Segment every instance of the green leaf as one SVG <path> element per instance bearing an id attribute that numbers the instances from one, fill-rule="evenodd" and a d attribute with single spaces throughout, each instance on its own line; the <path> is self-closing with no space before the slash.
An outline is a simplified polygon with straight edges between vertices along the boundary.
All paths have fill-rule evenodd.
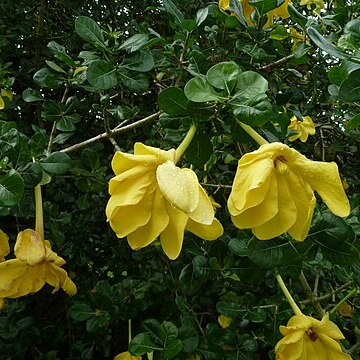
<path id="1" fill-rule="evenodd" d="M 144 92 L 148 89 L 149 85 L 148 79 L 146 75 L 145 74 L 128 70 L 129 71 L 124 71 L 118 74 L 121 78 L 123 85 L 133 92 L 140 93 Z"/>
<path id="2" fill-rule="evenodd" d="M 55 122 L 60 120 L 62 116 L 64 111 L 64 107 L 63 104 L 50 100 L 45 100 L 42 106 L 42 112 L 41 114 L 43 119 L 47 121 Z"/>
<path id="3" fill-rule="evenodd" d="M 162 348 L 155 345 L 152 340 L 150 335 L 147 333 L 141 333 L 134 336 L 129 345 L 128 349 L 131 354 L 136 355 L 144 355 L 145 353 L 149 353 L 158 350 L 162 350 Z"/>
<path id="4" fill-rule="evenodd" d="M 133 52 L 138 50 L 142 48 L 147 42 L 149 40 L 149 36 L 146 34 L 135 34 L 126 40 L 119 48 L 119 50 L 129 50 L 129 52 Z"/>
<path id="5" fill-rule="evenodd" d="M 200 132 L 197 132 L 191 142 L 186 151 L 186 159 L 191 163 L 197 167 L 202 167 L 209 159 L 213 152 L 213 146 L 208 136 Z"/>
<path id="6" fill-rule="evenodd" d="M 8 173 L 0 177 L 0 207 L 8 207 L 16 205 L 19 203 L 23 195 L 24 189 L 24 180 L 15 169 L 11 169 Z"/>
<path id="7" fill-rule="evenodd" d="M 25 90 L 24 90 L 22 94 L 23 100 L 26 102 L 33 102 L 45 100 L 44 99 L 42 95 L 39 91 L 34 89 L 29 88 Z"/>
<path id="8" fill-rule="evenodd" d="M 338 47 L 327 40 L 314 28 L 310 26 L 307 30 L 307 32 L 312 41 L 321 49 L 326 52 L 330 55 L 334 57 L 336 57 L 343 60 L 350 59 L 349 55 L 341 51 Z"/>
<path id="9" fill-rule="evenodd" d="M 347 103 L 351 103 L 356 102 L 360 100 L 360 69 L 359 69 L 350 73 L 341 84 L 339 90 L 339 99 Z"/>
<path id="10" fill-rule="evenodd" d="M 70 132 L 77 130 L 74 124 L 80 122 L 81 118 L 79 114 L 73 113 L 75 114 L 63 115 L 61 118 L 56 124 L 56 128 L 61 131 Z"/>
<path id="11" fill-rule="evenodd" d="M 56 58 L 67 65 L 71 67 L 75 67 L 77 65 L 76 64 L 72 58 L 67 54 L 66 55 L 66 51 L 65 47 L 60 45 L 54 41 L 50 41 L 47 46 L 53 53 L 55 57 Z"/>
<path id="12" fill-rule="evenodd" d="M 61 73 L 65 73 L 66 75 L 66 72 L 58 65 L 54 62 L 53 61 L 45 60 L 46 64 L 52 69 L 57 72 Z"/>
<path id="13" fill-rule="evenodd" d="M 85 304 L 77 304 L 72 306 L 69 310 L 69 314 L 71 318 L 77 321 L 85 321 L 95 316 L 95 313 L 89 305 L 84 303 Z"/>
<path id="14" fill-rule="evenodd" d="M 270 119 L 270 115 L 272 111 L 272 107 L 270 103 L 266 94 L 255 95 L 255 96 L 251 98 L 245 97 L 234 98 L 231 102 L 232 107 L 234 115 L 238 116 L 241 121 L 250 125 L 255 126 L 260 126 L 266 123 Z"/>
<path id="15" fill-rule="evenodd" d="M 248 2 L 250 5 L 255 7 L 259 12 L 261 15 L 265 14 L 274 9 L 280 6 L 284 3 L 284 0 L 279 1 L 277 0 L 256 0 Z"/>
<path id="16" fill-rule="evenodd" d="M 266 79 L 259 74 L 255 72 L 251 71 L 247 71 L 240 74 L 237 81 L 236 87 L 237 91 L 234 97 L 241 96 L 248 98 L 252 98 L 256 95 L 263 94 L 267 91 L 268 87 L 268 83 Z"/>
<path id="17" fill-rule="evenodd" d="M 248 240 L 244 239 L 240 239 L 234 238 L 229 241 L 228 246 L 231 252 L 238 256 L 242 257 L 247 256 L 247 252 Z"/>
<path id="18" fill-rule="evenodd" d="M 50 69 L 46 68 L 43 68 L 36 72 L 33 77 L 34 82 L 41 87 L 45 87 L 50 88 L 57 89 L 63 84 L 64 80 L 64 79 L 59 76 L 60 75 L 56 73 Z"/>
<path id="19" fill-rule="evenodd" d="M 134 71 L 143 72 L 147 72 L 154 68 L 154 61 L 152 53 L 148 50 L 142 50 L 144 51 L 139 51 L 135 52 L 129 56 L 126 57 L 122 66 Z"/>
<path id="20" fill-rule="evenodd" d="M 103 90 L 111 89 L 117 85 L 117 79 L 116 75 L 115 70 L 111 64 L 106 61 L 102 60 L 91 62 L 87 70 L 86 75 L 88 82 L 93 86 L 98 89 Z"/>
<path id="21" fill-rule="evenodd" d="M 226 100 L 226 98 L 217 93 L 212 87 L 206 80 L 205 78 L 201 77 L 195 77 L 187 82 L 184 89 L 185 94 L 188 99 L 194 102 L 200 102 L 215 101 Z"/>
<path id="22" fill-rule="evenodd" d="M 96 22 L 92 19 L 88 17 L 84 16 L 78 16 L 75 21 L 75 30 L 78 35 L 84 40 L 89 43 L 105 48 L 103 32 Z"/>
<path id="23" fill-rule="evenodd" d="M 360 114 L 355 115 L 347 124 L 346 127 L 347 130 L 351 130 L 359 127 L 360 125 Z"/>
<path id="24" fill-rule="evenodd" d="M 307 17 L 306 17 L 299 12 L 297 10 L 293 5 L 294 4 L 289 4 L 287 9 L 292 20 L 296 22 L 298 24 L 303 28 L 305 28 L 306 25 L 308 20 Z"/>
<path id="25" fill-rule="evenodd" d="M 187 352 L 192 352 L 196 350 L 198 346 L 199 342 L 199 336 L 197 330 L 192 327 L 188 326 L 184 326 L 179 329 L 179 338 L 181 339 L 182 343 L 182 351 Z"/>
<path id="26" fill-rule="evenodd" d="M 163 5 L 166 12 L 174 17 L 176 23 L 180 25 L 184 19 L 184 15 L 182 13 L 171 0 L 163 0 Z"/>
<path id="27" fill-rule="evenodd" d="M 65 173 L 73 166 L 73 162 L 69 156 L 67 154 L 59 152 L 55 152 L 51 154 L 46 158 L 40 161 L 40 165 L 44 171 L 45 171 L 50 174 L 60 175 Z"/>
<path id="28" fill-rule="evenodd" d="M 262 267 L 269 268 L 275 267 L 281 265 L 291 264 L 302 261 L 310 250 L 313 244 L 309 241 L 295 243 L 281 239 L 266 240 L 266 241 L 259 240 L 253 237 L 248 244 L 247 254 L 250 260 Z"/>
<path id="29" fill-rule="evenodd" d="M 23 167 L 19 169 L 19 173 L 20 173 L 24 181 L 25 186 L 29 188 L 33 188 L 40 183 L 42 179 L 43 173 L 42 169 L 38 163 L 32 162 L 30 162 Z"/>
<path id="30" fill-rule="evenodd" d="M 239 69 L 236 63 L 230 62 L 223 62 L 215 65 L 210 68 L 207 73 L 206 76 L 207 81 L 214 87 L 222 90 L 226 90 L 229 95 L 236 82 L 239 73 Z"/>
<path id="31" fill-rule="evenodd" d="M 158 96 L 158 100 L 159 108 L 168 114 L 172 116 L 182 116 L 187 115 L 187 108 L 189 104 L 189 100 L 185 95 L 183 90 L 179 88 L 175 87 L 170 87 L 161 91 Z"/>
<path id="32" fill-rule="evenodd" d="M 209 12 L 208 7 L 204 8 L 197 11 L 196 16 L 196 25 L 199 26 L 205 21 L 207 17 Z"/>

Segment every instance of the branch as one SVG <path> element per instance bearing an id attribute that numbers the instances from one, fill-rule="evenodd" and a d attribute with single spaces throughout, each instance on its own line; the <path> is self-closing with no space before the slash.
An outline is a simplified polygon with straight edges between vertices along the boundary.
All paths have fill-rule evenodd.
<path id="1" fill-rule="evenodd" d="M 262 71 L 266 71 L 266 72 L 270 71 L 275 67 L 283 64 L 293 59 L 294 57 L 294 55 L 292 54 L 289 55 L 284 57 L 278 60 L 264 66 L 259 68 L 258 70 Z"/>
<path id="2" fill-rule="evenodd" d="M 161 111 L 159 111 L 149 116 L 139 120 L 131 124 L 121 127 L 115 127 L 112 131 L 111 129 L 111 134 L 112 136 L 129 131 L 146 124 L 158 118 L 161 113 Z M 74 151 L 76 151 L 88 145 L 101 140 L 109 137 L 109 133 L 105 132 L 94 137 L 73 145 L 61 150 L 61 152 L 68 153 Z"/>

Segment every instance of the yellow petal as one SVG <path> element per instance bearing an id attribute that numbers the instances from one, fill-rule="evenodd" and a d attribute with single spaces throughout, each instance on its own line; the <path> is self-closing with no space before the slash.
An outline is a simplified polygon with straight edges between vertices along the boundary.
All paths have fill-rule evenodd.
<path id="1" fill-rule="evenodd" d="M 139 155 L 129 154 L 118 151 L 114 156 L 111 163 L 113 171 L 117 175 L 129 170 L 130 169 L 137 166 L 145 166 L 149 168 L 154 167 L 159 163 L 157 157 L 153 155 Z"/>
<path id="2" fill-rule="evenodd" d="M 176 259 L 179 255 L 182 247 L 183 240 L 185 227 L 189 218 L 184 212 L 175 208 L 170 204 L 166 203 L 167 208 L 167 212 L 169 216 L 169 224 L 165 229 L 160 235 L 160 239 L 162 248 L 166 255 L 172 260 Z"/>
<path id="3" fill-rule="evenodd" d="M 297 217 L 295 222 L 292 227 L 288 229 L 288 233 L 296 240 L 301 241 L 306 238 L 310 228 L 314 209 L 316 203 L 316 199 L 312 190 L 308 184 L 303 181 L 301 177 L 289 170 L 288 176 L 288 182 L 291 188 L 292 194 L 294 194 L 293 199 L 295 203 L 297 210 Z"/>
<path id="4" fill-rule="evenodd" d="M 192 220 L 193 220 L 198 223 L 205 224 L 203 225 L 208 225 L 212 224 L 215 215 L 213 205 L 210 199 L 204 189 L 199 185 L 198 184 L 199 190 L 199 200 L 198 205 L 195 210 L 189 213 L 188 214 Z"/>
<path id="5" fill-rule="evenodd" d="M 329 208 L 334 214 L 343 217 L 349 216 L 350 210 L 350 205 L 343 188 L 336 163 L 332 162 L 331 163 L 312 161 L 305 158 L 302 158 L 296 161 L 291 165 L 294 170 L 308 182 L 312 189 L 318 193 Z"/>
<path id="6" fill-rule="evenodd" d="M 226 316 L 221 314 L 218 318 L 218 322 L 222 328 L 226 328 L 229 327 L 233 320 L 232 318 Z"/>
<path id="7" fill-rule="evenodd" d="M 278 189 L 277 178 L 274 172 L 268 180 L 267 178 L 267 184 L 262 187 L 268 191 L 265 193 L 263 201 L 256 206 L 250 208 L 240 213 L 236 216 L 232 216 L 232 220 L 235 226 L 241 229 L 252 228 L 260 226 L 275 217 L 278 212 Z"/>
<path id="8" fill-rule="evenodd" d="M 134 146 L 134 154 L 137 155 L 149 155 L 154 156 L 157 160 L 159 164 L 168 161 L 175 162 L 175 149 L 171 149 L 167 151 L 157 148 L 145 145 L 139 142 L 136 142 Z"/>
<path id="9" fill-rule="evenodd" d="M 63 269 L 56 265 L 52 263 L 48 263 L 46 266 L 46 273 L 45 271 L 46 276 L 45 281 L 50 285 L 54 287 L 53 294 L 61 287 L 68 295 L 72 296 L 76 294 L 77 290 L 76 286 L 73 282 L 68 276 L 67 272 Z"/>
<path id="10" fill-rule="evenodd" d="M 4 298 L 0 298 L 0 310 L 4 309 L 5 307 L 5 303 Z"/>
<path id="11" fill-rule="evenodd" d="M 259 239 L 264 240 L 273 238 L 280 235 L 286 231 L 293 226 L 296 220 L 297 214 L 297 210 L 285 175 L 276 174 L 278 187 L 278 211 L 276 215 L 269 221 L 259 226 L 252 229 L 253 234 Z"/>
<path id="12" fill-rule="evenodd" d="M 256 161 L 256 157 L 245 156 L 239 160 L 239 165 L 234 180 L 228 202 L 228 208 L 231 215 L 236 216 L 245 210 L 260 204 L 264 199 L 268 191 L 270 184 L 271 176 L 274 170 L 274 163 L 272 157 L 264 157 L 260 154 L 258 157 L 258 161 Z"/>
<path id="13" fill-rule="evenodd" d="M 5 233 L 0 229 L 0 262 L 4 261 L 6 256 L 9 254 L 10 250 L 9 242 L 9 238 L 7 234 Z"/>
<path id="14" fill-rule="evenodd" d="M 147 192 L 143 198 L 140 202 L 136 204 L 118 208 L 114 211 L 110 220 L 110 224 L 116 235 L 120 238 L 124 237 L 131 233 L 137 229 L 147 224 L 150 219 L 153 206 L 153 201 L 156 187 L 151 192 Z"/>
<path id="15" fill-rule="evenodd" d="M 5 97 L 4 96 L 8 98 L 9 98 L 10 101 L 14 100 L 13 99 L 13 92 L 11 90 L 1 89 L 1 97 Z"/>
<path id="16" fill-rule="evenodd" d="M 33 265 L 38 263 L 45 259 L 45 245 L 43 241 L 38 233 L 31 229 L 26 229 L 18 234 L 17 239 L 14 250 L 16 257 L 20 260 L 26 262 L 30 265 Z"/>
<path id="17" fill-rule="evenodd" d="M 32 266 L 28 265 L 28 264 L 17 259 L 11 259 L 13 260 L 8 260 L 0 264 L 0 297 L 15 298 L 36 292 L 42 288 L 45 283 L 45 271 L 43 263 Z"/>
<path id="18" fill-rule="evenodd" d="M 334 339 L 344 339 L 344 337 L 337 325 L 329 320 L 329 313 L 326 313 L 323 317 L 321 321 L 315 326 L 314 325 L 314 329 L 317 333 L 321 333 Z"/>
<path id="19" fill-rule="evenodd" d="M 139 228 L 127 236 L 128 243 L 133 250 L 137 250 L 147 246 L 155 240 L 166 227 L 169 222 L 169 217 L 167 213 L 166 201 L 160 190 L 157 187 L 155 194 L 151 213 L 151 217 L 147 224 Z"/>
<path id="20" fill-rule="evenodd" d="M 106 207 L 106 215 L 108 219 L 112 218 L 117 208 L 126 206 L 135 205 L 139 203 L 143 198 L 148 190 L 150 191 L 156 187 L 150 185 L 155 184 L 155 171 L 153 174 L 149 173 L 146 173 L 141 176 L 124 180 L 125 181 L 119 181 L 116 179 L 122 175 L 119 175 L 110 180 L 109 191 L 112 195 L 109 200 Z"/>
<path id="21" fill-rule="evenodd" d="M 215 218 L 214 217 L 213 221 L 211 225 L 206 225 L 193 221 L 190 217 L 186 225 L 186 230 L 191 232 L 200 238 L 206 240 L 214 240 L 221 236 L 222 236 L 224 230 L 220 222 Z"/>
<path id="22" fill-rule="evenodd" d="M 128 352 L 125 352 L 121 353 L 116 356 L 115 356 L 114 360 L 140 360 L 143 358 L 140 356 L 135 356 Z"/>
<path id="23" fill-rule="evenodd" d="M 168 161 L 158 166 L 156 172 L 156 176 L 159 188 L 168 201 L 174 206 L 187 213 L 194 211 L 197 207 L 199 202 L 199 183 L 196 174 L 191 170 L 186 168 L 182 169 L 176 167 L 174 163 L 170 161 Z"/>
<path id="24" fill-rule="evenodd" d="M 228 10 L 229 8 L 229 6 L 230 0 L 219 0 L 219 3 L 218 4 L 220 8 L 224 10 Z"/>
<path id="25" fill-rule="evenodd" d="M 1 96 L 0 97 L 0 110 L 4 109 L 5 105 L 5 103 Z"/>

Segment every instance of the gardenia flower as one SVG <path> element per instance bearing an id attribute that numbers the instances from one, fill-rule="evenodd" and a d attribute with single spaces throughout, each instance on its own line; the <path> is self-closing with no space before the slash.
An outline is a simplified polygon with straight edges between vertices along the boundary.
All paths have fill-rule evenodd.
<path id="1" fill-rule="evenodd" d="M 311 117 L 307 116 L 303 117 L 303 121 L 298 120 L 294 115 L 290 120 L 291 122 L 287 129 L 297 132 L 297 134 L 290 136 L 288 140 L 293 141 L 299 138 L 302 142 L 306 142 L 308 138 L 308 135 L 314 135 L 315 133 L 315 127 Z"/>
<path id="2" fill-rule="evenodd" d="M 228 208 L 235 226 L 241 229 L 251 228 L 254 235 L 259 239 L 271 239 L 287 231 L 295 240 L 304 240 L 308 234 L 316 201 L 314 191 L 318 193 L 329 208 L 335 215 L 346 217 L 350 211 L 350 206 L 342 185 L 337 166 L 334 162 L 328 163 L 309 160 L 298 152 L 284 144 L 277 142 L 263 145 L 256 151 L 246 154 L 239 160 L 237 170 L 228 202 Z"/>
<path id="3" fill-rule="evenodd" d="M 26 229 L 18 234 L 14 250 L 16 259 L 7 260 L 0 263 L 0 298 L 17 298 L 38 291 L 47 283 L 54 287 L 53 293 L 61 287 L 68 295 L 72 295 L 76 294 L 76 287 L 72 280 L 68 277 L 67 272 L 60 267 L 65 264 L 65 260 L 52 251 L 48 241 L 43 241 L 38 233 L 31 229 Z"/>
<path id="4" fill-rule="evenodd" d="M 305 315 L 296 315 L 291 318 L 286 326 L 280 326 L 280 331 L 284 338 L 279 341 L 275 348 L 276 356 L 276 360 L 312 360 L 316 359 L 321 360 L 351 360 L 351 357 L 343 352 L 341 346 L 336 340 L 345 339 L 338 326 L 329 320 L 329 314 L 326 313 L 321 321 Z"/>
<path id="5" fill-rule="evenodd" d="M 166 255 L 171 259 L 176 259 L 181 251 L 185 229 L 206 240 L 213 240 L 222 235 L 223 231 L 222 225 L 214 217 L 214 209 L 211 201 L 204 190 L 199 184 L 196 174 L 190 169 L 181 169 L 175 166 L 175 149 L 165 151 L 136 142 L 133 154 L 117 152 L 112 161 L 112 167 L 116 176 L 110 180 L 109 188 L 110 198 L 106 208 L 106 215 L 111 227 L 119 238 L 126 237 L 131 248 L 135 250 L 145 247 L 151 243 L 159 236 L 162 247 Z"/>
<path id="6" fill-rule="evenodd" d="M 268 19 L 263 28 L 267 28 L 273 25 L 273 18 L 282 18 L 284 19 L 289 17 L 289 12 L 288 14 L 287 8 L 291 1 L 289 0 L 285 0 L 282 5 L 268 12 Z M 249 26 L 253 26 L 254 24 L 251 18 L 252 13 L 257 9 L 249 4 L 250 0 L 239 0 L 241 5 L 244 16 Z M 230 0 L 219 0 L 219 7 L 224 10 L 229 10 Z"/>

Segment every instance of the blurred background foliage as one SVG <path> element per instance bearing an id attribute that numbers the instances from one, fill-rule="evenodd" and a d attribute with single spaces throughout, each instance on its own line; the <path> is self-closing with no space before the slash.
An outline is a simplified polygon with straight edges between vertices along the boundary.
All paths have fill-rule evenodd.
<path id="1" fill-rule="evenodd" d="M 360 284 L 359 208 L 360 38 L 360 1 L 324 0 L 324 7 L 316 8 L 316 2 L 308 1 L 307 7 L 294 0 L 287 19 L 275 19 L 272 27 L 264 28 L 267 12 L 284 2 L 257 0 L 251 28 L 239 13 L 237 1 L 231 0 L 229 10 L 221 11 L 216 2 L 196 1 L 58 0 L 3 0 L 0 5 L 0 84 L 3 108 L 0 112 L 0 228 L 7 233 L 13 246 L 18 232 L 34 225 L 33 186 L 43 183 L 46 238 L 51 240 L 54 250 L 67 260 L 66 268 L 77 285 L 79 294 L 71 298 L 60 292 L 52 296 L 49 287 L 24 298 L 8 300 L 0 315 L 0 359 L 109 359 L 128 348 L 128 323 L 131 318 L 133 338 L 129 348 L 132 353 L 140 355 L 155 349 L 154 359 L 274 359 L 273 347 L 280 338 L 278 326 L 286 323 L 292 314 L 274 279 L 275 270 L 281 273 L 306 314 L 318 316 L 322 309 L 328 311 L 341 302 L 331 316 L 346 336 L 346 348 L 351 348 L 353 359 L 359 359 L 360 303 L 358 297 L 344 298 Z M 164 149 L 177 147 L 193 120 L 198 124 L 198 131 L 182 162 L 183 166 L 193 165 L 202 184 L 221 206 L 217 213 L 225 228 L 225 235 L 215 242 L 205 242 L 187 233 L 182 253 L 176 261 L 168 261 L 157 243 L 137 252 L 132 252 L 124 239 L 117 239 L 106 222 L 104 211 L 108 199 L 107 184 L 112 175 L 110 162 L 116 148 L 129 153 L 137 140 Z M 295 115 L 299 119 L 309 115 L 316 125 L 316 134 L 303 143 L 297 141 L 291 144 L 310 159 L 337 162 L 353 210 L 346 220 L 333 216 L 318 202 L 309 237 L 302 243 L 294 243 L 287 235 L 268 241 L 258 241 L 247 231 L 240 231 L 232 225 L 225 207 L 239 157 L 257 147 L 236 122 L 240 119 L 255 127 L 267 140 L 288 142 L 290 118 Z"/>

